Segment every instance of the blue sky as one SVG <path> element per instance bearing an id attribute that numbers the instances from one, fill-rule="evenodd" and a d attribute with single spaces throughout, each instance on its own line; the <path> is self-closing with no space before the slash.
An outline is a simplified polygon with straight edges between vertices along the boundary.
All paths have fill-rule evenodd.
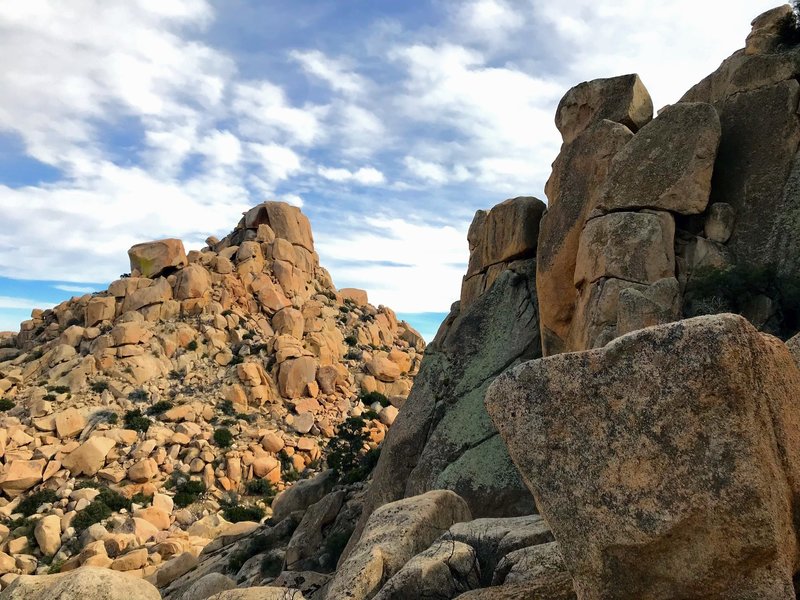
<path id="1" fill-rule="evenodd" d="M 0 330 L 16 328 L 34 306 L 46 307 L 72 295 L 100 288 L 128 269 L 126 249 L 136 242 L 163 237 L 181 237 L 189 248 L 201 247 L 206 236 L 227 234 L 247 207 L 272 198 L 299 204 L 312 221 L 318 252 L 339 286 L 365 287 L 374 303 L 383 303 L 406 315 L 446 312 L 457 297 L 468 254 L 465 233 L 474 212 L 519 194 L 540 196 L 561 141 L 553 124 L 554 109 L 566 89 L 584 80 L 638 71 L 659 107 L 673 101 L 742 44 L 752 18 L 776 2 L 758 0 L 642 2 L 638 0 L 339 0 L 71 0 L 65 3 L 28 0 L 0 6 L 0 48 L 5 64 L 0 76 Z M 435 319 L 428 315 L 418 319 L 430 337 Z"/>

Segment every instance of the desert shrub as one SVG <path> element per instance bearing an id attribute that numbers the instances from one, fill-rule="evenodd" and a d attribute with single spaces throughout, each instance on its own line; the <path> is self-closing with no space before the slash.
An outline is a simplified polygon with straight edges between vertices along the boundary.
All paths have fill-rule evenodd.
<path id="1" fill-rule="evenodd" d="M 143 415 L 140 409 L 134 409 L 126 412 L 124 416 L 124 424 L 127 429 L 131 429 L 136 431 L 145 432 L 148 430 L 151 424 L 151 420 Z"/>
<path id="2" fill-rule="evenodd" d="M 231 360 L 228 364 L 228 366 L 235 366 L 243 363 L 244 362 L 244 358 L 238 354 L 234 354 Z"/>
<path id="3" fill-rule="evenodd" d="M 139 388 L 129 393 L 128 399 L 135 402 L 144 402 L 149 400 L 149 394 L 143 389 Z"/>
<path id="4" fill-rule="evenodd" d="M 379 418 L 379 416 L 377 412 L 373 410 L 369 409 L 365 410 L 362 414 L 362 418 L 370 420 L 375 420 Z"/>
<path id="5" fill-rule="evenodd" d="M 360 360 L 362 357 L 362 351 L 357 348 L 351 348 L 346 352 L 345 358 L 349 360 Z"/>
<path id="6" fill-rule="evenodd" d="M 220 505 L 225 519 L 233 523 L 245 521 L 252 521 L 259 522 L 264 516 L 264 509 L 258 506 L 252 505 L 244 505 L 240 504 L 237 494 L 230 494 L 221 501 Z"/>
<path id="7" fill-rule="evenodd" d="M 176 370 L 171 370 L 168 375 L 169 379 L 174 380 L 182 380 L 184 376 L 180 371 Z"/>
<path id="8" fill-rule="evenodd" d="M 192 340 L 186 345 L 187 350 L 192 351 L 196 351 L 198 347 L 198 344 L 196 340 Z"/>
<path id="9" fill-rule="evenodd" d="M 331 559 L 331 564 L 335 565 L 341 556 L 349 540 L 353 533 L 353 529 L 348 531 L 344 531 L 334 532 L 327 536 L 324 543 L 324 547 L 325 553 L 330 555 Z"/>
<path id="10" fill-rule="evenodd" d="M 47 394 L 42 398 L 46 401 L 50 402 L 54 402 L 56 399 L 57 398 L 56 395 L 51 393 L 52 394 Z"/>
<path id="11" fill-rule="evenodd" d="M 205 486 L 202 481 L 181 479 L 174 480 L 174 485 L 176 492 L 173 500 L 175 505 L 180 508 L 184 508 L 196 502 L 202 494 L 206 491 Z"/>
<path id="12" fill-rule="evenodd" d="M 85 489 L 89 488 L 94 489 L 99 489 L 103 487 L 99 482 L 92 480 L 84 480 L 77 483 L 74 487 L 75 490 Z"/>
<path id="13" fill-rule="evenodd" d="M 369 435 L 365 428 L 365 420 L 359 417 L 350 417 L 339 426 L 336 436 L 330 440 L 327 446 L 327 462 L 329 467 L 333 469 L 339 479 L 346 484 L 364 480 L 369 476 L 371 469 L 365 461 L 367 443 L 369 439 Z"/>
<path id="14" fill-rule="evenodd" d="M 233 435 L 227 428 L 221 428 L 214 431 L 213 436 L 214 441 L 219 447 L 224 448 L 228 448 L 232 443 L 233 439 Z"/>
<path id="15" fill-rule="evenodd" d="M 265 479 L 254 479 L 247 482 L 246 487 L 246 494 L 253 496 L 261 496 L 270 501 L 277 494 L 274 485 L 269 481 Z"/>
<path id="16" fill-rule="evenodd" d="M 101 393 L 108 389 L 109 385 L 107 381 L 102 380 L 98 380 L 91 383 L 90 387 L 93 392 L 97 393 Z"/>
<path id="17" fill-rule="evenodd" d="M 69 387 L 67 386 L 49 386 L 48 385 L 47 390 L 56 394 L 65 394 L 70 392 L 71 391 Z"/>
<path id="18" fill-rule="evenodd" d="M 112 515 L 112 509 L 101 501 L 95 500 L 82 510 L 78 512 L 71 522 L 71 526 L 75 528 L 75 532 L 79 534 L 92 525 L 98 523 Z"/>
<path id="19" fill-rule="evenodd" d="M 684 316 L 689 317 L 705 314 L 716 314 L 726 312 L 746 315 L 748 308 L 758 296 L 766 296 L 772 300 L 775 311 L 774 315 L 761 329 L 785 340 L 800 329 L 800 278 L 779 274 L 774 267 L 759 267 L 743 265 L 736 265 L 725 269 L 705 269 L 697 271 L 687 284 L 684 306 Z"/>
<path id="20" fill-rule="evenodd" d="M 226 416 L 234 416 L 237 412 L 237 411 L 233 404 L 231 400 L 225 400 L 218 405 L 219 410 Z"/>
<path id="21" fill-rule="evenodd" d="M 56 574 L 60 573 L 63 565 L 65 561 L 61 560 L 53 560 L 50 564 L 48 569 L 47 574 Z"/>
<path id="22" fill-rule="evenodd" d="M 159 401 L 154 404 L 147 409 L 147 414 L 152 416 L 155 415 L 159 415 L 174 407 L 172 403 L 168 401 Z"/>
<path id="23" fill-rule="evenodd" d="M 0 412 L 5 412 L 12 409 L 15 405 L 15 403 L 9 399 L 5 398 L 1 398 L 3 399 L 0 399 Z"/>
<path id="24" fill-rule="evenodd" d="M 131 503 L 141 505 L 143 506 L 152 503 L 153 495 L 147 495 L 142 492 L 138 492 L 131 497 Z"/>
<path id="25" fill-rule="evenodd" d="M 794 0 L 792 3 L 793 9 L 792 13 L 781 23 L 779 31 L 779 44 L 782 49 L 787 49 L 796 46 L 800 43 L 800 1 Z"/>
<path id="26" fill-rule="evenodd" d="M 262 559 L 260 565 L 260 574 L 266 578 L 275 578 L 281 573 L 283 564 L 281 556 L 275 553 L 267 553 Z"/>
<path id="27" fill-rule="evenodd" d="M 114 425 L 118 423 L 119 418 L 118 414 L 109 410 L 102 411 L 93 414 L 91 418 L 97 422 L 103 422 L 108 423 Z"/>
<path id="28" fill-rule="evenodd" d="M 353 347 L 357 346 L 358 342 L 356 337 L 352 335 L 347 335 L 344 340 L 345 342 L 348 346 Z"/>
<path id="29" fill-rule="evenodd" d="M 33 493 L 21 501 L 15 512 L 20 513 L 26 517 L 30 516 L 36 513 L 38 508 L 44 504 L 50 504 L 59 500 L 58 496 L 54 490 L 48 489 L 44 489 Z"/>
<path id="30" fill-rule="evenodd" d="M 376 391 L 371 392 L 362 394 L 361 401 L 367 406 L 371 405 L 376 402 L 380 403 L 384 407 L 389 406 L 390 402 L 386 396 Z"/>
<path id="31" fill-rule="evenodd" d="M 103 504 L 113 511 L 120 511 L 124 509 L 128 511 L 132 510 L 132 501 L 121 494 L 107 487 L 100 487 L 100 492 L 93 502 L 95 503 L 99 502 Z"/>

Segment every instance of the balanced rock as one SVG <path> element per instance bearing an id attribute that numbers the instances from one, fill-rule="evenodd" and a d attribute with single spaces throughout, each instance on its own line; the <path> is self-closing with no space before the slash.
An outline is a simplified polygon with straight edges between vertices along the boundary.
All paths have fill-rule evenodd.
<path id="1" fill-rule="evenodd" d="M 646 329 L 621 337 L 599 350 L 559 355 L 517 366 L 497 378 L 486 394 L 487 408 L 560 544 L 579 598 L 792 598 L 792 578 L 798 558 L 794 517 L 800 485 L 800 416 L 796 401 L 800 373 L 788 349 L 778 339 L 758 333 L 742 316 L 716 315 Z"/>
<path id="2" fill-rule="evenodd" d="M 178 239 L 165 239 L 133 245 L 128 251 L 131 270 L 138 272 L 140 276 L 150 278 L 167 273 L 172 270 L 186 266 L 188 262 L 182 241 Z"/>
<path id="3" fill-rule="evenodd" d="M 622 76 L 585 82 L 571 89 L 562 99 L 557 108 L 555 122 L 565 144 L 569 144 L 592 123 L 605 119 L 623 124 L 633 132 L 637 131 L 651 120 L 653 115 L 653 104 L 650 96 L 637 74 L 631 74 Z"/>

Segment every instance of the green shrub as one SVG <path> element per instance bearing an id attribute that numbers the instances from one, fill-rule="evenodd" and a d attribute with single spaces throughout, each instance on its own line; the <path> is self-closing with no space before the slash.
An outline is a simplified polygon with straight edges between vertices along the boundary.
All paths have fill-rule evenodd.
<path id="1" fill-rule="evenodd" d="M 108 382 L 103 380 L 98 380 L 93 382 L 90 386 L 91 390 L 96 393 L 101 393 L 109 388 Z"/>
<path id="2" fill-rule="evenodd" d="M 77 513 L 71 522 L 71 526 L 75 528 L 76 533 L 79 534 L 92 525 L 98 523 L 112 515 L 112 509 L 101 501 L 95 500 L 82 510 Z"/>
<path id="3" fill-rule="evenodd" d="M 238 354 L 234 354 L 231 359 L 231 360 L 228 364 L 228 366 L 235 366 L 243 363 L 244 362 L 244 358 Z"/>
<path id="4" fill-rule="evenodd" d="M 142 492 L 138 492 L 131 497 L 131 503 L 141 505 L 143 506 L 152 503 L 153 495 L 147 495 Z"/>
<path id="5" fill-rule="evenodd" d="M 357 348 L 350 348 L 344 357 L 349 360 L 360 360 L 363 355 L 362 351 Z"/>
<path id="6" fill-rule="evenodd" d="M 71 391 L 69 387 L 67 386 L 49 386 L 48 385 L 47 390 L 56 394 L 65 394 L 70 392 Z"/>
<path id="7" fill-rule="evenodd" d="M 192 351 L 196 351 L 198 347 L 198 343 L 196 340 L 192 340 L 186 345 L 187 350 Z"/>
<path id="8" fill-rule="evenodd" d="M 1 400 L 0 398 L 0 412 L 5 412 L 14 408 L 15 404 L 14 402 L 6 398 L 2 398 Z"/>
<path id="9" fill-rule="evenodd" d="M 65 561 L 61 560 L 53 560 L 49 566 L 47 574 L 56 574 L 60 573 L 62 568 Z"/>
<path id="10" fill-rule="evenodd" d="M 364 419 L 357 417 L 350 417 L 339 426 L 336 436 L 329 441 L 327 448 L 328 452 L 327 457 L 328 466 L 333 469 L 339 479 L 346 483 L 351 483 L 364 480 L 369 476 L 371 469 L 365 458 L 367 454 L 366 447 L 369 437 Z"/>
<path id="11" fill-rule="evenodd" d="M 184 508 L 196 502 L 202 494 L 206 491 L 205 486 L 202 481 L 179 479 L 174 481 L 176 493 L 173 499 L 174 504 L 180 508 Z"/>
<path id="12" fill-rule="evenodd" d="M 144 389 L 140 388 L 129 393 L 128 399 L 135 402 L 144 402 L 149 400 L 149 395 Z"/>
<path id="13" fill-rule="evenodd" d="M 280 555 L 273 553 L 267 553 L 262 559 L 260 565 L 260 574 L 266 578 L 275 578 L 282 572 L 283 560 Z"/>
<path id="14" fill-rule="evenodd" d="M 762 330 L 785 340 L 795 334 L 800 328 L 800 277 L 780 275 L 774 267 L 755 267 L 743 265 L 738 265 L 723 269 L 708 269 L 698 270 L 689 281 L 686 288 L 684 307 L 684 316 L 691 317 L 706 314 L 715 314 L 727 312 L 746 315 L 748 309 L 757 297 L 764 296 L 772 301 L 775 313 L 765 324 L 758 324 Z"/>
<path id="15" fill-rule="evenodd" d="M 160 401 L 150 406 L 147 410 L 147 414 L 152 416 L 155 415 L 159 415 L 174 407 L 172 403 L 168 401 Z"/>
<path id="16" fill-rule="evenodd" d="M 265 479 L 254 479 L 247 482 L 246 487 L 246 491 L 247 495 L 264 497 L 266 500 L 271 500 L 277 493 L 273 484 L 269 481 Z"/>
<path id="17" fill-rule="evenodd" d="M 792 1 L 793 11 L 781 24 L 779 30 L 779 46 L 783 49 L 787 49 L 796 46 L 800 43 L 800 1 L 796 0 Z"/>
<path id="18" fill-rule="evenodd" d="M 219 447 L 223 448 L 227 448 L 232 444 L 233 440 L 233 434 L 229 430 L 224 428 L 221 428 L 214 431 L 213 436 L 214 441 Z"/>
<path id="19" fill-rule="evenodd" d="M 389 406 L 390 402 L 386 396 L 376 391 L 371 392 L 362 394 L 361 400 L 365 405 L 369 406 L 376 402 L 380 403 L 384 407 Z"/>
<path id="20" fill-rule="evenodd" d="M 143 415 L 140 409 L 135 409 L 126 412 L 124 416 L 124 424 L 127 429 L 130 429 L 144 433 L 148 430 L 151 424 L 151 420 L 144 416 Z"/>
<path id="21" fill-rule="evenodd" d="M 226 416 L 234 416 L 237 412 L 237 411 L 233 404 L 231 400 L 225 400 L 218 405 L 219 410 Z"/>
<path id="22" fill-rule="evenodd" d="M 131 512 L 132 506 L 132 501 L 121 494 L 107 487 L 100 487 L 100 492 L 93 502 L 95 503 L 99 502 L 103 504 L 113 511 L 120 511 L 124 509 Z"/>
<path id="23" fill-rule="evenodd" d="M 369 409 L 365 410 L 362 414 L 362 418 L 370 420 L 375 420 L 379 418 L 379 417 L 378 413 L 373 410 Z"/>
<path id="24" fill-rule="evenodd" d="M 55 491 L 50 489 L 42 489 L 28 496 L 20 502 L 15 512 L 20 513 L 26 517 L 30 516 L 36 513 L 38 508 L 42 505 L 55 503 L 59 498 Z"/>
<path id="25" fill-rule="evenodd" d="M 99 489 L 103 487 L 99 482 L 92 480 L 84 480 L 77 483 L 74 487 L 75 490 L 86 489 L 88 488 L 93 489 Z"/>
<path id="26" fill-rule="evenodd" d="M 252 505 L 249 506 L 238 504 L 238 498 L 233 498 L 223 501 L 221 505 L 223 509 L 223 516 L 230 522 L 235 523 L 245 521 L 252 521 L 259 522 L 264 516 L 264 509 L 258 506 Z"/>
<path id="27" fill-rule="evenodd" d="M 347 345 L 351 347 L 353 347 L 357 346 L 358 342 L 356 337 L 352 335 L 348 335 L 344 340 Z"/>
<path id="28" fill-rule="evenodd" d="M 169 379 L 174 380 L 182 380 L 184 376 L 184 374 L 177 370 L 171 370 L 168 375 Z"/>

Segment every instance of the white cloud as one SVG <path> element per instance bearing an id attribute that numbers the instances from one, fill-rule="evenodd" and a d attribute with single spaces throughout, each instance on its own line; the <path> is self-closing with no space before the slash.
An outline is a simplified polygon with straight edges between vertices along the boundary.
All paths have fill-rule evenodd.
<path id="1" fill-rule="evenodd" d="M 249 159 L 256 163 L 267 174 L 269 181 L 276 182 L 284 180 L 301 171 L 302 167 L 301 160 L 297 153 L 290 148 L 274 144 L 249 143 L 247 148 L 253 157 Z"/>
<path id="2" fill-rule="evenodd" d="M 357 95 L 365 92 L 367 87 L 367 81 L 362 77 L 353 71 L 346 61 L 330 58 L 318 50 L 308 51 L 295 51 L 290 52 L 290 57 L 301 65 L 302 69 L 307 73 L 327 83 L 333 90 L 349 95 Z"/>
<path id="3" fill-rule="evenodd" d="M 491 40 L 498 36 L 507 35 L 521 28 L 525 23 L 525 14 L 508 3 L 502 0 L 475 0 L 461 4 L 459 8 L 458 17 L 461 26 L 480 36 Z"/>
<path id="4" fill-rule="evenodd" d="M 30 299 L 8 296 L 0 296 L 0 309 L 18 309 L 31 310 L 39 308 L 43 309 L 52 308 L 55 304 Z"/>
<path id="5" fill-rule="evenodd" d="M 352 182 L 366 186 L 383 184 L 386 180 L 384 174 L 380 171 L 372 167 L 362 167 L 354 171 L 343 168 L 319 167 L 318 172 L 320 176 L 327 180 L 344 183 L 345 182 Z"/>
<path id="6" fill-rule="evenodd" d="M 447 310 L 457 297 L 464 268 L 458 265 L 467 263 L 468 254 L 465 233 L 452 226 L 438 226 L 412 222 L 396 218 L 374 217 L 365 219 L 369 232 L 360 231 L 352 235 L 343 235 L 338 238 L 317 239 L 317 248 L 323 263 L 327 260 L 334 264 L 342 263 L 331 272 L 338 287 L 352 286 L 367 288 L 372 304 L 384 304 L 399 312 L 433 312 Z M 387 267 L 390 262 L 400 266 Z"/>
<path id="7" fill-rule="evenodd" d="M 53 287 L 56 289 L 72 293 L 87 294 L 93 293 L 99 291 L 96 287 L 73 285 L 54 285 Z"/>
<path id="8" fill-rule="evenodd" d="M 212 166 L 232 166 L 238 164 L 241 158 L 242 152 L 242 145 L 239 139 L 235 135 L 228 131 L 213 130 L 205 137 L 200 141 L 197 148 L 200 153 L 204 155 Z"/>

